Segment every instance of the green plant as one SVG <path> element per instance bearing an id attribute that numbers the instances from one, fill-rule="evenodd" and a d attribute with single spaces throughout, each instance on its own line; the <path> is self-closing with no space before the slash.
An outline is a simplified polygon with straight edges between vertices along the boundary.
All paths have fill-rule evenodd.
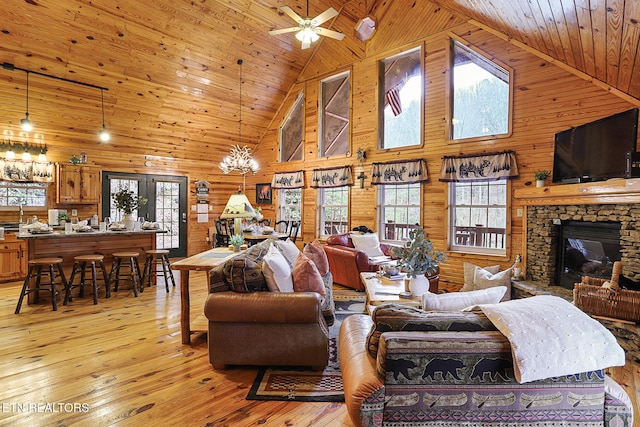
<path id="1" fill-rule="evenodd" d="M 421 228 L 416 228 L 409 232 L 410 241 L 406 242 L 405 247 L 396 247 L 392 249 L 392 256 L 398 259 L 397 266 L 401 268 L 406 272 L 408 277 L 415 277 L 426 273 L 430 275 L 436 272 L 439 265 L 444 263 L 447 258 L 445 254 L 434 250 L 432 242 L 424 236 L 424 230 Z"/>
<path id="2" fill-rule="evenodd" d="M 244 238 L 242 235 L 238 234 L 235 234 L 230 237 L 230 244 L 233 246 L 241 246 L 244 242 Z"/>
<path id="3" fill-rule="evenodd" d="M 58 216 L 58 220 L 61 221 L 67 221 L 69 220 L 69 216 L 67 212 L 59 212 Z"/>
<path id="4" fill-rule="evenodd" d="M 547 170 L 537 170 L 539 171 L 535 171 L 535 179 L 544 181 L 545 180 L 551 175 L 551 172 Z"/>
<path id="5" fill-rule="evenodd" d="M 124 214 L 131 214 L 135 210 L 139 208 L 147 203 L 148 199 L 136 195 L 131 191 L 126 189 L 122 189 L 117 192 L 112 194 L 112 199 L 114 200 L 116 209 L 120 211 L 124 212 Z"/>

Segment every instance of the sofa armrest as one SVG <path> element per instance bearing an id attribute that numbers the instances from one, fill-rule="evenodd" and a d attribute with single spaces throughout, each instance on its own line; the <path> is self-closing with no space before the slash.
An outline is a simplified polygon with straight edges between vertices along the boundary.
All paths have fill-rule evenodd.
<path id="1" fill-rule="evenodd" d="M 290 293 L 276 292 L 264 292 L 240 293 L 230 291 L 226 292 L 217 292 L 209 294 L 205 303 L 204 314 L 211 321 L 225 323 L 316 323 L 320 321 L 324 323 L 321 306 L 321 296 L 314 292 L 294 292 Z"/>
<path id="2" fill-rule="evenodd" d="M 367 335 L 373 323 L 371 317 L 364 315 L 351 315 L 344 320 L 340 328 L 339 343 L 340 348 L 339 353 L 345 398 L 347 409 L 351 419 L 356 426 L 361 425 L 361 417 L 372 419 L 381 417 L 384 401 L 384 380 L 376 374 L 375 360 L 368 352 L 366 348 Z M 380 417 L 373 416 L 378 413 Z"/>
<path id="3" fill-rule="evenodd" d="M 367 255 L 362 251 L 355 248 L 345 246 L 335 245 L 327 245 L 324 247 L 327 257 L 341 257 L 353 259 L 355 266 L 359 272 L 363 272 L 370 271 L 369 259 Z"/>

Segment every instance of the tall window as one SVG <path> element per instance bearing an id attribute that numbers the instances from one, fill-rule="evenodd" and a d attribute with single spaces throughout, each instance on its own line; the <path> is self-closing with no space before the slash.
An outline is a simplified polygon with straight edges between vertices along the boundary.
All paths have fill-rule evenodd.
<path id="1" fill-rule="evenodd" d="M 43 207 L 47 205 L 47 191 L 48 185 L 39 183 L 30 183 L 8 182 L 2 181 L 0 184 L 0 206 L 4 207 L 21 206 Z"/>
<path id="2" fill-rule="evenodd" d="M 302 188 L 296 188 L 294 189 L 282 189 L 278 190 L 277 205 L 277 220 L 293 221 L 292 220 L 298 221 L 301 220 L 302 194 Z"/>
<path id="3" fill-rule="evenodd" d="M 331 188 L 322 188 L 318 189 L 319 219 L 321 237 L 339 234 L 348 232 L 348 210 L 349 190 L 348 186 Z"/>
<path id="4" fill-rule="evenodd" d="M 280 129 L 280 136 L 279 159 L 282 162 L 288 162 L 302 159 L 303 132 L 304 112 L 304 93 L 300 92 L 294 104 L 285 119 Z"/>
<path id="5" fill-rule="evenodd" d="M 481 181 L 467 182 L 450 182 L 451 211 L 451 235 L 452 249 L 468 252 L 478 252 L 499 255 L 504 255 L 506 251 L 507 205 L 507 180 L 485 182 Z"/>
<path id="6" fill-rule="evenodd" d="M 351 94 L 350 89 L 350 73 L 346 72 L 326 79 L 320 82 L 320 92 L 321 108 L 319 109 L 320 119 L 320 125 L 319 156 L 322 157 L 336 155 L 343 155 L 349 152 L 350 122 L 350 98 Z"/>
<path id="7" fill-rule="evenodd" d="M 455 40 L 451 40 L 452 55 L 452 80 L 451 127 L 450 131 L 451 139 L 462 139 L 475 137 L 504 135 L 510 133 L 511 83 L 511 71 L 493 62 Z"/>
<path id="8" fill-rule="evenodd" d="M 409 184 L 387 184 L 378 186 L 378 202 L 379 222 L 378 227 L 380 240 L 394 241 L 396 242 L 408 240 L 409 238 L 408 234 L 410 230 L 420 225 L 422 208 L 421 207 L 421 187 L 420 183 L 413 183 Z"/>
<path id="9" fill-rule="evenodd" d="M 382 60 L 379 64 L 379 86 L 380 124 L 379 147 L 383 149 L 412 146 L 420 146 L 422 139 L 422 107 L 423 103 L 422 52 L 422 48 L 416 48 Z"/>

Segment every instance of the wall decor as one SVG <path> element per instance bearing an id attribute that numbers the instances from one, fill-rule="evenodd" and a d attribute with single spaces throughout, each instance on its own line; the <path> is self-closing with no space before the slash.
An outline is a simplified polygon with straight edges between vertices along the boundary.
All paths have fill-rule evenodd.
<path id="1" fill-rule="evenodd" d="M 260 184 L 256 184 L 256 203 L 261 204 L 272 204 L 272 187 L 270 183 L 262 183 Z"/>

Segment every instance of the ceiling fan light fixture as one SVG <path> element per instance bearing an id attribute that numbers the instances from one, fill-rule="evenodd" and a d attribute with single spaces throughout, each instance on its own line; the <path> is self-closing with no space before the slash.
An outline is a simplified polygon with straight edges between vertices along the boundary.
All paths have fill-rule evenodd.
<path id="1" fill-rule="evenodd" d="M 315 42 L 319 39 L 319 35 L 311 28 L 309 27 L 305 27 L 307 28 L 304 28 L 295 35 L 296 38 L 303 43 L 311 43 Z"/>

